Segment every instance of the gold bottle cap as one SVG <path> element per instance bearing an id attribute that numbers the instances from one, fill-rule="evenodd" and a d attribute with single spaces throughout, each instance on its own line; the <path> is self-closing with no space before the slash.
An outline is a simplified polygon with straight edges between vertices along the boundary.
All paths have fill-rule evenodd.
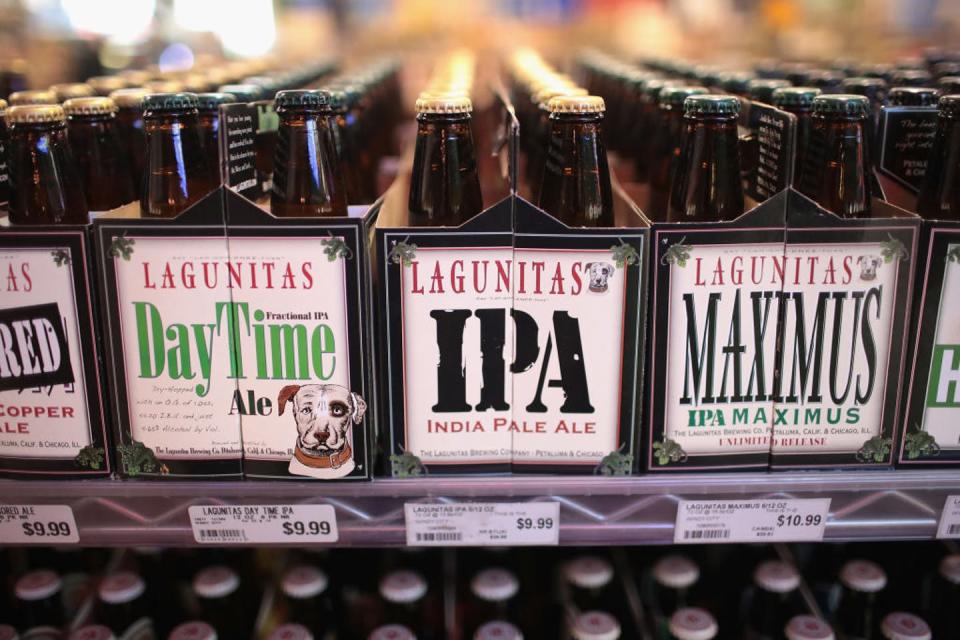
<path id="1" fill-rule="evenodd" d="M 551 98 L 548 103 L 548 108 L 551 113 L 565 113 L 580 114 L 603 113 L 605 110 L 605 104 L 602 97 L 589 95 L 581 96 L 569 96 L 565 95 Z"/>
<path id="2" fill-rule="evenodd" d="M 551 86 L 539 89 L 532 97 L 534 104 L 546 106 L 552 98 L 560 96 L 571 96 L 576 97 L 589 95 L 586 89 L 574 86 Z"/>
<path id="3" fill-rule="evenodd" d="M 88 84 L 84 83 L 61 83 L 52 85 L 50 89 L 56 96 L 58 101 L 62 102 L 72 98 L 92 96 L 95 95 L 94 88 Z"/>
<path id="4" fill-rule="evenodd" d="M 184 91 L 183 84 L 180 82 L 164 80 L 157 80 L 144 83 L 143 86 L 149 93 L 178 93 Z"/>
<path id="5" fill-rule="evenodd" d="M 133 69 L 130 69 L 119 72 L 117 75 L 127 81 L 131 85 L 138 86 L 150 81 L 153 79 L 153 74 L 145 71 Z"/>
<path id="6" fill-rule="evenodd" d="M 111 76 L 96 76 L 87 79 L 87 83 L 100 95 L 109 95 L 110 92 L 128 87 L 129 85 L 128 80 L 116 75 Z"/>
<path id="7" fill-rule="evenodd" d="M 0 117 L 2 117 L 5 113 L 8 107 L 8 104 L 6 100 L 0 99 Z"/>
<path id="8" fill-rule="evenodd" d="M 55 104 L 58 102 L 56 96 L 52 91 L 46 90 L 25 90 L 12 93 L 9 97 L 9 101 L 11 105 L 16 105 Z"/>
<path id="9" fill-rule="evenodd" d="M 12 124 L 35 123 L 65 123 L 66 115 L 61 105 L 41 104 L 33 105 L 20 105 L 9 108 L 5 114 L 8 122 Z"/>
<path id="10" fill-rule="evenodd" d="M 121 89 L 111 92 L 109 97 L 115 104 L 118 108 L 140 108 L 144 97 L 150 93 L 148 90 L 142 87 Z"/>
<path id="11" fill-rule="evenodd" d="M 64 110 L 67 115 L 106 115 L 115 113 L 117 109 L 117 105 L 109 97 L 85 97 L 83 98 L 74 98 L 66 101 L 63 105 Z"/>
<path id="12" fill-rule="evenodd" d="M 452 93 L 421 93 L 416 102 L 416 109 L 419 114 L 448 114 L 471 113 L 473 109 L 472 103 L 469 97 L 462 93 L 454 92 Z"/>

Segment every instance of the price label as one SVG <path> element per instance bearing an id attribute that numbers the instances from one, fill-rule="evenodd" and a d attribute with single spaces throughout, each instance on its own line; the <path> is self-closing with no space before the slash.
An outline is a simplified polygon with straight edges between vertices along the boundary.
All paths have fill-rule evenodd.
<path id="1" fill-rule="evenodd" d="M 960 539 L 960 495 L 951 495 L 946 498 L 940 519 L 937 534 L 937 539 Z"/>
<path id="2" fill-rule="evenodd" d="M 408 546 L 490 546 L 557 545 L 559 538 L 559 502 L 535 502 L 531 503 L 475 503 L 441 504 L 405 503 L 406 538 Z"/>
<path id="3" fill-rule="evenodd" d="M 762 500 L 731 500 L 681 501 L 678 506 L 674 539 L 676 543 L 750 542 L 822 541 L 830 505 L 830 499 L 810 499 Z"/>
<path id="4" fill-rule="evenodd" d="M 329 505 L 217 505 L 213 506 L 192 506 L 188 509 L 195 541 L 202 544 L 297 543 L 334 543 L 339 540 L 335 510 Z"/>
<path id="5" fill-rule="evenodd" d="M 67 544 L 79 542 L 79 535 L 72 508 L 66 505 L 0 505 L 0 543 L 9 544 Z"/>

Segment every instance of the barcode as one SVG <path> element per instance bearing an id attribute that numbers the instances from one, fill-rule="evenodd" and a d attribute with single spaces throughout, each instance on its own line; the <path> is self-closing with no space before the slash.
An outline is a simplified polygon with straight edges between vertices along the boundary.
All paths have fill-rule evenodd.
<path id="1" fill-rule="evenodd" d="M 696 530 L 690 530 L 684 531 L 684 539 L 725 539 L 730 537 L 731 533 L 730 529 L 700 529 Z"/>
<path id="2" fill-rule="evenodd" d="M 245 541 L 246 539 L 242 530 L 238 529 L 199 529 L 198 531 L 201 542 L 209 540 L 212 541 Z"/>
<path id="3" fill-rule="evenodd" d="M 948 534 L 951 535 L 956 535 L 960 534 L 960 523 L 956 524 L 952 524 L 948 526 Z"/>
<path id="4" fill-rule="evenodd" d="M 452 532 L 424 533 L 416 532 L 416 541 L 421 542 L 457 542 L 462 541 L 462 533 L 458 532 Z"/>

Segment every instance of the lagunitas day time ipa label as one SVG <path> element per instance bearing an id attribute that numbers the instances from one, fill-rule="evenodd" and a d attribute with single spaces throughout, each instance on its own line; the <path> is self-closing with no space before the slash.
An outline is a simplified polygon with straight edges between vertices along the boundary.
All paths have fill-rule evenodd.
<path id="1" fill-rule="evenodd" d="M 900 464 L 960 464 L 960 231 L 955 227 L 942 227 L 938 224 L 930 233 L 925 266 L 918 284 L 920 301 L 912 375 L 903 440 L 899 455 Z"/>
<path id="2" fill-rule="evenodd" d="M 89 286 L 87 259 L 88 244 L 85 230 L 7 231 L 0 234 L 0 354 L 0 472 L 15 476 L 64 475 L 90 476 L 110 473 L 111 465 L 105 449 L 106 436 Z"/>

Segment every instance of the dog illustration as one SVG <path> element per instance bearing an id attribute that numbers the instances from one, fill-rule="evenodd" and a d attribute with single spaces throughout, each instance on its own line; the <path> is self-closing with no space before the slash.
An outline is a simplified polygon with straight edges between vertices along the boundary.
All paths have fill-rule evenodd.
<path id="1" fill-rule="evenodd" d="M 294 456 L 290 459 L 289 470 L 291 474 L 323 479 L 340 478 L 349 474 L 356 468 L 348 435 L 352 426 L 361 422 L 367 407 L 366 402 L 357 394 L 342 386 L 330 384 L 287 385 L 281 389 L 278 396 L 278 415 L 283 415 L 287 402 L 292 402 L 293 415 L 298 433 Z"/>
<path id="2" fill-rule="evenodd" d="M 860 265 L 860 279 L 866 281 L 871 281 L 875 279 L 877 274 L 877 270 L 883 263 L 883 259 L 879 256 L 872 256 L 862 255 L 857 258 L 857 264 Z"/>
<path id="3" fill-rule="evenodd" d="M 602 293 L 608 290 L 608 279 L 614 274 L 614 268 L 610 263 L 604 262 L 592 262 L 585 265 L 589 274 L 589 290 L 596 293 Z"/>

